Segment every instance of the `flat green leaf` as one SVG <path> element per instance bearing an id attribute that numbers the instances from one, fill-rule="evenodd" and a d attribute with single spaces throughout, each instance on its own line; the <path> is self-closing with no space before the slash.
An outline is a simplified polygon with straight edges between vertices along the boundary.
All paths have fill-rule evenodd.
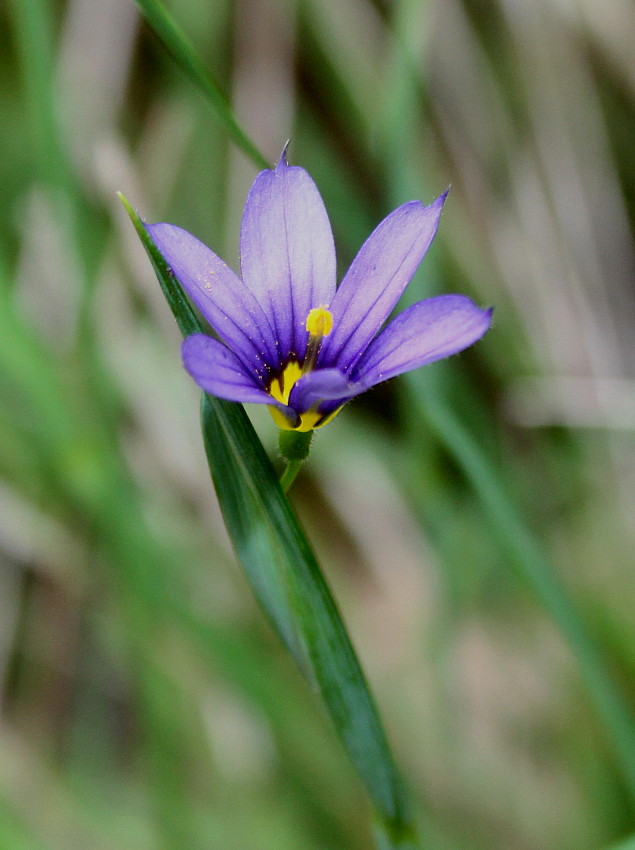
<path id="1" fill-rule="evenodd" d="M 378 816 L 382 847 L 403 849 L 415 847 L 405 794 L 365 679 L 332 596 L 305 535 L 280 486 L 274 470 L 242 406 L 204 395 L 202 401 L 202 422 L 205 447 L 214 484 L 230 537 L 257 599 L 311 686 L 319 691 L 336 728 L 374 804 Z M 140 219 L 122 198 L 154 267 L 166 298 L 184 335 L 200 331 L 200 325 L 179 284 L 158 251 Z"/>

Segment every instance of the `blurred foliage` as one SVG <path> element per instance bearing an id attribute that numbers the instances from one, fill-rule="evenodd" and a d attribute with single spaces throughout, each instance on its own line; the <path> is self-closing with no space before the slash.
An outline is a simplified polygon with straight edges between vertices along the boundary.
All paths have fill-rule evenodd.
<path id="1" fill-rule="evenodd" d="M 170 6 L 211 72 L 228 94 L 243 126 L 270 161 L 291 137 L 290 160 L 307 168 L 320 187 L 333 222 L 342 270 L 379 218 L 404 199 L 430 199 L 452 183 L 439 235 L 412 293 L 457 290 L 496 307 L 496 326 L 477 347 L 454 359 L 360 397 L 322 433 L 292 496 L 349 622 L 432 850 L 583 850 L 619 845 L 635 832 L 635 812 L 608 734 L 592 708 L 573 655 L 524 579 L 466 474 L 414 399 L 441 394 L 497 473 L 601 647 L 606 669 L 631 705 L 635 702 L 634 550 L 635 546 L 634 219 L 634 7 L 625 0 L 445 0 L 438 2 L 343 0 L 191 0 Z M 231 553 L 210 485 L 198 423 L 198 392 L 179 366 L 179 334 L 115 193 L 122 189 L 144 217 L 186 226 L 235 266 L 241 209 L 256 168 L 231 144 L 215 115 L 139 18 L 132 0 L 10 0 L 0 15 L 10 38 L 0 64 L 1 153 L 4 195 L 0 216 L 0 666 L 1 675 L 0 846 L 9 850 L 233 848 L 368 848 L 366 802 L 336 738 L 259 612 Z M 248 411 L 274 457 L 276 435 L 266 412 Z"/>

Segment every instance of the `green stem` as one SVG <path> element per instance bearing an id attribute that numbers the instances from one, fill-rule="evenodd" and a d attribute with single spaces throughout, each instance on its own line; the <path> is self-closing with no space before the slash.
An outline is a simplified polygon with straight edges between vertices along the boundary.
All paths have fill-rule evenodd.
<path id="1" fill-rule="evenodd" d="M 280 477 L 280 485 L 284 493 L 286 494 L 293 483 L 304 461 L 300 460 L 289 460 L 285 469 Z"/>
<path id="2" fill-rule="evenodd" d="M 287 465 L 280 478 L 281 489 L 286 493 L 295 479 L 303 463 L 308 457 L 314 431 L 303 432 L 294 430 L 279 430 L 279 450 Z"/>

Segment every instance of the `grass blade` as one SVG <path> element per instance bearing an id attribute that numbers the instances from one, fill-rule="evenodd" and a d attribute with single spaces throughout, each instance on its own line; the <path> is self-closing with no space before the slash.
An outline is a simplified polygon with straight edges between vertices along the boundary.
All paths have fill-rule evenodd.
<path id="1" fill-rule="evenodd" d="M 270 164 L 252 141 L 235 116 L 220 86 L 203 63 L 191 43 L 172 17 L 168 10 L 157 0 L 136 0 L 138 6 L 153 31 L 191 82 L 201 91 L 226 128 L 230 136 L 240 149 L 260 168 L 268 168 Z"/>

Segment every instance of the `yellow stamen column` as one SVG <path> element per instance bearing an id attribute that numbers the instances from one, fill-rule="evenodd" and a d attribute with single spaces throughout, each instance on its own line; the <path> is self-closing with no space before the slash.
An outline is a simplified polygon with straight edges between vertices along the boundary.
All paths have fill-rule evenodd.
<path id="1" fill-rule="evenodd" d="M 305 358 L 302 369 L 302 374 L 306 374 L 312 370 L 315 364 L 323 338 L 331 333 L 333 326 L 333 317 L 329 310 L 325 306 L 312 309 L 309 313 L 306 320 L 306 330 L 310 334 Z"/>
<path id="2" fill-rule="evenodd" d="M 315 366 L 323 338 L 331 332 L 333 327 L 333 318 L 326 305 L 310 310 L 306 320 L 306 329 L 309 334 L 306 353 L 300 370 L 297 364 L 288 364 L 281 380 L 289 386 L 284 386 L 280 383 L 280 400 L 287 404 L 292 386 L 300 377 L 309 373 Z M 302 463 L 308 456 L 314 427 L 311 420 L 318 421 L 319 415 L 313 410 L 302 415 L 300 425 L 292 429 L 280 422 L 279 442 L 280 452 L 287 462 L 287 466 L 281 478 L 281 486 L 285 492 L 294 480 Z M 285 374 L 293 365 L 299 374 L 291 376 Z M 282 415 L 272 409 L 273 420 L 283 420 Z M 286 377 L 292 377 L 291 381 L 286 381 Z"/>

